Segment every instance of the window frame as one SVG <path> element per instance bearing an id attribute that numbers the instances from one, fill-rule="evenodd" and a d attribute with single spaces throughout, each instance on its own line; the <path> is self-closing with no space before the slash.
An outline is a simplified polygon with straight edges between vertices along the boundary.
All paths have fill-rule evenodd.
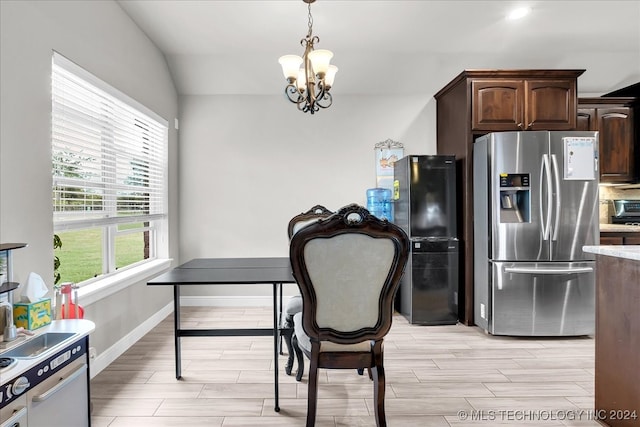
<path id="1" fill-rule="evenodd" d="M 111 283 L 118 280 L 116 276 L 130 277 L 148 269 L 155 270 L 168 266 L 168 121 L 138 102 L 58 53 L 54 51 L 52 56 L 51 131 L 52 157 L 53 229 L 55 233 L 88 229 L 100 229 L 102 238 L 102 273 L 92 278 L 88 278 L 77 284 L 82 287 L 98 282 Z M 56 109 L 55 78 L 55 72 L 72 74 L 73 78 L 82 80 L 87 90 L 95 92 L 119 114 L 124 114 L 111 122 L 107 119 L 103 130 L 115 133 L 123 123 L 131 128 L 137 127 L 141 135 L 148 135 L 150 131 L 156 133 L 141 145 L 147 144 L 150 149 L 143 150 L 147 156 L 133 155 L 124 157 L 131 166 L 135 162 L 145 162 L 146 168 L 142 168 L 146 185 L 139 187 L 147 189 L 139 199 L 124 197 L 124 209 L 130 209 L 125 216 L 118 216 L 121 212 L 118 191 L 123 191 L 122 178 L 118 184 L 116 172 L 110 174 L 101 170 L 92 176 L 99 181 L 56 175 L 55 156 L 63 151 L 56 152 L 56 132 L 62 127 L 57 127 Z M 100 207 L 94 215 L 92 208 L 81 203 L 79 212 L 61 212 L 56 209 L 56 185 L 75 184 L 85 191 L 90 184 L 100 187 L 97 198 Z M 135 232 L 149 233 L 148 257 L 123 267 L 116 266 L 116 237 Z M 118 150 L 117 144 L 127 139 L 107 138 L 98 142 L 79 142 L 81 148 L 92 144 L 100 152 L 98 163 L 104 165 L 107 157 L 102 153 L 108 151 L 122 157 L 122 150 Z M 118 231 L 119 225 L 143 223 L 141 227 Z M 144 209 L 147 213 L 136 214 L 135 209 Z M 82 110 L 80 114 L 96 114 Z M 136 140 L 144 137 L 135 136 Z"/>

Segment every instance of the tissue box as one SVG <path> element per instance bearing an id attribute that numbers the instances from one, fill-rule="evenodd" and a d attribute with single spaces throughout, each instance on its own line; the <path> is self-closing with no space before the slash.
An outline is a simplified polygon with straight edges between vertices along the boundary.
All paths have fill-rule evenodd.
<path id="1" fill-rule="evenodd" d="M 51 323 L 52 318 L 51 309 L 51 302 L 50 297 L 33 303 L 14 303 L 13 307 L 13 317 L 16 327 L 22 327 L 29 330 L 34 330 L 47 325 Z"/>

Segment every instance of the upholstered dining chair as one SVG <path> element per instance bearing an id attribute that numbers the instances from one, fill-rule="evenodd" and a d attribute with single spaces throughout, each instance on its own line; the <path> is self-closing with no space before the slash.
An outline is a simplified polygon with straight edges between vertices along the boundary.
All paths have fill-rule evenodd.
<path id="1" fill-rule="evenodd" d="M 294 353 L 299 350 L 293 348 L 292 342 L 293 328 L 293 316 L 297 313 L 302 311 L 302 299 L 300 295 L 295 295 L 289 298 L 283 310 L 280 328 L 280 333 L 286 344 L 288 352 L 288 358 L 285 367 L 285 371 L 287 375 L 291 375 L 294 359 Z M 318 204 L 306 211 L 295 216 L 289 221 L 287 229 L 289 241 L 295 233 L 304 227 L 320 219 L 331 215 L 333 212 L 323 206 Z M 300 380 L 305 364 L 299 365 L 298 370 L 299 374 L 296 378 Z M 300 355 L 297 360 L 303 360 Z"/>
<path id="2" fill-rule="evenodd" d="M 318 386 L 318 368 L 343 369 L 360 369 L 369 368 L 373 381 L 376 424 L 380 427 L 386 425 L 384 402 L 385 394 L 385 375 L 383 361 L 383 340 L 392 325 L 393 301 L 408 259 L 409 249 L 409 238 L 399 227 L 385 220 L 381 220 L 372 215 L 362 206 L 352 204 L 340 209 L 336 214 L 304 227 L 293 236 L 290 243 L 290 258 L 293 273 L 301 293 L 304 310 L 294 316 L 294 341 L 310 360 L 308 387 L 307 427 L 315 426 Z"/>

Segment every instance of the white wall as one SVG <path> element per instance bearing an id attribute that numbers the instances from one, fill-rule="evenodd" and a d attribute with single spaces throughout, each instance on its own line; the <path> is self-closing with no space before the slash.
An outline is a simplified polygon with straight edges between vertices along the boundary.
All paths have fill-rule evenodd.
<path id="1" fill-rule="evenodd" d="M 176 91 L 163 55 L 114 1 L 1 1 L 0 5 L 0 226 L 0 242 L 27 242 L 29 246 L 14 252 L 14 279 L 23 283 L 31 270 L 43 277 L 50 287 L 53 281 L 52 214 L 50 116 L 51 112 L 51 59 L 53 49 L 143 104 L 173 124 L 178 108 Z M 100 352 L 107 349 L 171 301 L 170 289 L 150 289 L 142 282 L 85 308 L 86 317 L 97 323 L 96 332 L 91 336 L 92 344 Z M 177 132 L 170 126 L 169 139 L 170 162 L 169 171 L 172 256 L 177 257 L 177 205 L 175 200 L 177 184 Z"/>
<path id="2" fill-rule="evenodd" d="M 369 96 L 336 96 L 332 106 L 313 115 L 302 113 L 282 96 L 181 96 L 179 183 L 180 203 L 180 251 L 181 261 L 199 257 L 255 257 L 288 256 L 287 224 L 291 217 L 320 203 L 333 211 L 352 202 L 366 205 L 366 189 L 376 186 L 374 145 L 389 138 L 404 143 L 406 154 L 436 154 L 435 100 L 424 96 L 373 97 Z M 185 289 L 183 295 L 213 295 L 228 294 L 269 295 L 269 287 L 217 288 L 199 288 Z"/>

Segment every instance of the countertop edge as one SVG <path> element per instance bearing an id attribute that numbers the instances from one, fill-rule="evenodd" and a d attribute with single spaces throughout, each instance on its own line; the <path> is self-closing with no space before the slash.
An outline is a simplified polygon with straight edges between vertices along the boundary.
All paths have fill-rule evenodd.
<path id="1" fill-rule="evenodd" d="M 60 348 L 84 338 L 95 330 L 95 323 L 86 319 L 65 319 L 63 320 L 54 320 L 48 325 L 33 331 L 35 336 L 48 332 L 73 332 L 74 336 L 70 340 L 65 342 Z M 15 366 L 3 373 L 1 384 L 3 384 L 22 374 L 53 354 L 60 350 L 58 349 L 43 357 L 29 358 L 20 358 Z M 31 336 L 25 338 L 15 345 L 19 345 L 31 338 Z M 11 349 L 12 347 L 1 350 L 0 354 Z"/>
<path id="2" fill-rule="evenodd" d="M 583 246 L 582 251 L 595 254 L 627 259 L 640 261 L 640 245 L 602 245 L 598 246 Z"/>
<path id="3" fill-rule="evenodd" d="M 599 231 L 602 233 L 640 233 L 640 226 L 620 224 L 599 224 Z"/>

